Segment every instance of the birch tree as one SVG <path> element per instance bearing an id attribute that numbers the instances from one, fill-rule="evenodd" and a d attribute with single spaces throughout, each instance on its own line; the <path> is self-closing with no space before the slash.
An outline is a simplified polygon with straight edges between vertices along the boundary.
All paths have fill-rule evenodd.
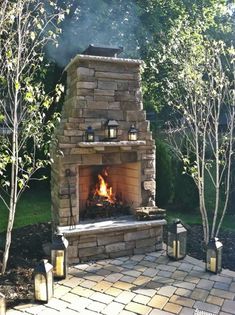
<path id="1" fill-rule="evenodd" d="M 45 59 L 43 49 L 48 41 L 56 41 L 57 33 L 59 33 L 58 23 L 63 19 L 63 12 L 57 6 L 55 1 L 25 0 L 3 0 L 1 4 L 0 21 L 0 122 L 2 127 L 0 137 L 0 198 L 8 211 L 8 223 L 6 229 L 6 239 L 1 272 L 3 274 L 6 270 L 16 209 L 20 197 L 37 170 L 50 164 L 50 157 L 48 152 L 50 137 L 54 127 L 54 118 L 48 119 L 47 112 L 61 91 L 58 85 L 56 94 L 47 94 L 44 85 L 46 73 L 48 65 Z M 43 152 L 45 158 L 39 158 L 38 152 Z"/>
<path id="2" fill-rule="evenodd" d="M 172 68 L 174 74 L 166 79 L 166 92 L 169 104 L 173 110 L 172 118 L 168 123 L 167 131 L 169 140 L 176 155 L 183 161 L 185 173 L 192 177 L 198 189 L 199 199 L 199 207 L 201 215 L 205 243 L 207 244 L 210 238 L 218 236 L 228 205 L 231 182 L 231 165 L 233 156 L 235 113 L 235 51 L 233 46 L 228 46 L 222 41 L 210 40 L 204 35 L 200 24 L 197 29 L 182 22 L 172 33 L 172 39 L 167 46 L 163 47 L 163 53 L 159 62 L 168 63 Z M 212 185 L 214 194 L 209 207 L 207 201 L 208 185 Z"/>

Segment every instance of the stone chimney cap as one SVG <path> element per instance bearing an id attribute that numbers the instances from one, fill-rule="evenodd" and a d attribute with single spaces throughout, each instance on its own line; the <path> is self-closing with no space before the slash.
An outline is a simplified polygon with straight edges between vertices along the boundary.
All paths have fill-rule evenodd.
<path id="1" fill-rule="evenodd" d="M 81 53 L 85 55 L 99 56 L 112 57 L 117 57 L 122 51 L 123 53 L 123 47 L 118 47 L 100 46 L 96 46 L 92 44 L 91 44 Z"/>

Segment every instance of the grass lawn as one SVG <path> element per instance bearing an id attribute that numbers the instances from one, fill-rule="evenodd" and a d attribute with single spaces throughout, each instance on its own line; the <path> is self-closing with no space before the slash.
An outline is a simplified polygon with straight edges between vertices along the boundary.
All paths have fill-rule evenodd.
<path id="1" fill-rule="evenodd" d="M 15 220 L 14 227 L 20 227 L 36 223 L 40 223 L 47 222 L 51 220 L 51 207 L 50 190 L 50 186 L 48 181 L 39 181 L 41 182 L 34 183 L 32 187 L 27 191 L 23 194 L 17 208 Z M 177 217 L 189 225 L 196 224 L 201 224 L 201 218 L 199 210 L 192 211 L 188 212 L 184 211 L 185 212 L 176 211 L 173 209 L 169 209 L 167 212 L 167 221 L 169 222 Z M 0 232 L 3 232 L 6 228 L 8 212 L 2 203 L 0 203 Z M 227 215 L 225 218 L 222 229 L 227 229 L 235 231 L 235 224 L 234 215 Z"/>
<path id="2" fill-rule="evenodd" d="M 36 223 L 40 223 L 47 222 L 51 220 L 51 209 L 50 188 L 50 184 L 46 181 L 39 181 L 41 182 L 34 183 L 30 189 L 23 194 L 19 202 L 16 212 L 14 227 L 20 227 Z M 5 207 L 1 201 L 0 206 L 0 233 L 7 229 L 6 228 L 8 216 L 8 211 Z"/>
<path id="3" fill-rule="evenodd" d="M 192 211 L 188 212 L 182 212 L 171 209 L 172 210 L 167 210 L 167 221 L 170 221 L 176 218 L 178 218 L 189 225 L 196 224 L 202 225 L 201 216 L 199 210 Z M 223 226 L 222 224 L 222 229 L 231 230 L 235 231 L 235 215 L 233 215 L 227 214 L 224 219 Z"/>

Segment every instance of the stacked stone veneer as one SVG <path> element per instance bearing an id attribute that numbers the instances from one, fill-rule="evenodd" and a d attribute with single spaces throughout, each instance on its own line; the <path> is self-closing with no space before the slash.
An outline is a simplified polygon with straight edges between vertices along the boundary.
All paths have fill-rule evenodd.
<path id="1" fill-rule="evenodd" d="M 137 254 L 141 254 L 162 249 L 162 235 L 163 225 L 166 223 L 165 220 L 160 220 L 144 222 L 123 221 L 122 225 L 120 219 L 118 224 L 111 222 L 107 225 L 102 226 L 98 224 L 94 225 L 90 224 L 81 224 L 80 229 L 74 230 L 62 227 L 58 230 L 62 232 L 69 241 L 68 255 L 70 263 L 84 262 L 85 261 L 100 259 L 112 258 Z"/>
<path id="2" fill-rule="evenodd" d="M 141 69 L 142 61 L 126 59 L 93 56 L 77 55 L 66 68 L 67 74 L 67 90 L 60 123 L 56 132 L 58 143 L 52 150 L 54 161 L 51 178 L 52 196 L 52 205 L 53 221 L 55 226 L 64 226 L 70 223 L 70 203 L 68 187 L 68 179 L 71 190 L 71 203 L 75 222 L 79 222 L 79 170 L 86 166 L 103 165 L 127 165 L 133 163 L 140 165 L 138 179 L 139 190 L 135 206 L 147 206 L 150 199 L 155 199 L 155 147 L 142 104 L 141 83 Z M 104 142 L 105 134 L 105 124 L 108 119 L 113 119 L 119 122 L 118 140 L 112 144 Z M 137 143 L 131 143 L 127 141 L 128 130 L 133 122 L 139 131 Z M 86 143 L 84 137 L 87 126 L 91 126 L 95 130 L 96 142 L 91 144 Z M 67 178 L 65 173 L 66 169 L 70 170 L 70 176 Z"/>

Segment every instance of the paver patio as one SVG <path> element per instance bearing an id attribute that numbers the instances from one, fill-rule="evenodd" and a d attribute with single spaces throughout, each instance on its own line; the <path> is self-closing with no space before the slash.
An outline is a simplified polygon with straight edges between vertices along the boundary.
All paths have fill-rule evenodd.
<path id="1" fill-rule="evenodd" d="M 47 304 L 41 305 L 33 303 L 25 305 L 21 305 L 7 311 L 7 315 L 33 314 L 54 315 L 62 314 L 67 315 L 74 315 L 78 314 L 87 315 L 103 314 L 108 315 L 132 315 L 136 314 L 151 315 L 170 315 L 174 314 L 187 315 L 196 314 L 206 315 L 217 314 L 224 315 L 235 314 L 235 272 L 228 270 L 224 270 L 218 275 L 211 274 L 205 271 L 205 264 L 201 261 L 188 256 L 182 261 L 170 261 L 166 255 L 165 251 L 155 252 L 144 255 L 136 255 L 129 257 L 123 257 L 110 260 L 102 260 L 85 264 L 79 264 L 69 268 L 69 274 L 66 279 L 55 283 L 54 297 Z"/>

